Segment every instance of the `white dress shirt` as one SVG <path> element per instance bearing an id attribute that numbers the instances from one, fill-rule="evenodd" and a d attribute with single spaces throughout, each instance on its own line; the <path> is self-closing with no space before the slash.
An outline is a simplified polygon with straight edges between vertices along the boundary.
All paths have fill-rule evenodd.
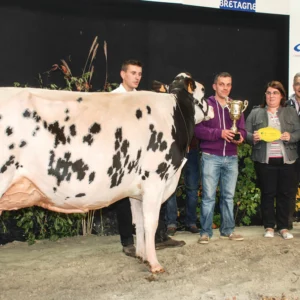
<path id="1" fill-rule="evenodd" d="M 114 89 L 116 90 L 111 91 L 111 93 L 121 93 L 128 92 L 124 87 L 122 84 L 123 83 L 121 83 L 118 88 Z M 136 89 L 133 89 L 133 91 L 136 91 Z"/>

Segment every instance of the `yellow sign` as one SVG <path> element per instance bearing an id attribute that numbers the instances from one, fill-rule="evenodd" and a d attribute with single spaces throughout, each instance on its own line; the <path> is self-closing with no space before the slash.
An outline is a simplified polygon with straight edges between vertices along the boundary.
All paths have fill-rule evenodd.
<path id="1" fill-rule="evenodd" d="M 281 132 L 278 130 L 274 128 L 270 127 L 266 127 L 264 128 L 260 128 L 258 131 L 259 135 L 261 140 L 268 142 L 271 142 L 277 140 L 281 137 Z"/>

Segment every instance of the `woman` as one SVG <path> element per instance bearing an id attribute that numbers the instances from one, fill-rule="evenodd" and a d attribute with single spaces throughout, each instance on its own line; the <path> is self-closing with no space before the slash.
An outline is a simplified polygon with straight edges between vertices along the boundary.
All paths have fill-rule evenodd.
<path id="1" fill-rule="evenodd" d="M 252 150 L 252 158 L 255 168 L 259 187 L 261 191 L 261 207 L 263 223 L 265 230 L 264 237 L 269 238 L 274 237 L 274 229 L 277 224 L 277 229 L 282 238 L 287 239 L 292 239 L 293 235 L 288 231 L 288 224 L 289 214 L 291 207 L 291 201 L 296 197 L 297 185 L 296 161 L 297 157 L 297 141 L 300 140 L 300 123 L 299 118 L 295 110 L 291 107 L 284 107 L 286 99 L 286 93 L 282 84 L 277 81 L 272 81 L 267 84 L 263 103 L 259 107 L 252 110 L 246 121 L 247 137 L 247 142 L 253 145 Z M 258 129 L 267 127 L 271 127 L 277 129 L 281 132 L 280 138 L 272 142 L 266 142 L 261 139 Z M 276 208 L 275 210 L 274 199 L 276 199 Z"/>

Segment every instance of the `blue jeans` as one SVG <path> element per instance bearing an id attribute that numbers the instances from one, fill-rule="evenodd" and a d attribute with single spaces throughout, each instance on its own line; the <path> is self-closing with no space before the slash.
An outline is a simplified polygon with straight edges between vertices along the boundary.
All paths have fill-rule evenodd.
<path id="1" fill-rule="evenodd" d="M 200 166 L 199 155 L 199 149 L 190 149 L 190 152 L 188 153 L 186 165 L 184 168 L 184 180 L 186 192 L 186 206 L 185 225 L 189 227 L 190 226 L 195 226 L 197 218 L 196 212 L 196 208 L 198 200 L 198 192 L 200 175 L 199 164 Z M 166 202 L 166 213 L 165 217 L 166 223 L 168 227 L 177 227 L 177 210 L 176 191 Z"/>
<path id="2" fill-rule="evenodd" d="M 221 218 L 220 235 L 230 235 L 234 230 L 235 225 L 233 213 L 234 204 L 233 201 L 238 173 L 238 160 L 237 156 L 219 156 L 203 153 L 201 162 L 202 192 L 202 196 L 200 220 L 201 226 L 200 235 L 207 235 L 211 238 L 213 234 L 212 227 L 215 203 L 216 190 L 219 183 L 220 188 L 220 208 Z"/>

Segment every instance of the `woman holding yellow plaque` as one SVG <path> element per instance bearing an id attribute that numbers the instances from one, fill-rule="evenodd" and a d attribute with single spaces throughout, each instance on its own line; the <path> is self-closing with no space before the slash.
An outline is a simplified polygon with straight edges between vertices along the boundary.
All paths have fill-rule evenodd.
<path id="1" fill-rule="evenodd" d="M 285 239 L 292 239 L 293 235 L 288 230 L 288 222 L 291 206 L 291 201 L 295 198 L 298 184 L 297 179 L 296 166 L 295 162 L 298 156 L 297 151 L 297 143 L 300 139 L 300 123 L 299 118 L 295 110 L 290 107 L 284 107 L 286 99 L 286 93 L 282 84 L 277 81 L 271 81 L 267 85 L 263 102 L 259 107 L 252 110 L 246 121 L 247 137 L 247 142 L 252 145 L 252 157 L 256 172 L 258 185 L 261 191 L 261 208 L 263 223 L 265 230 L 264 237 L 269 238 L 274 237 L 274 232 L 275 224 L 280 236 Z M 273 201 L 276 200 L 276 209 Z"/>

